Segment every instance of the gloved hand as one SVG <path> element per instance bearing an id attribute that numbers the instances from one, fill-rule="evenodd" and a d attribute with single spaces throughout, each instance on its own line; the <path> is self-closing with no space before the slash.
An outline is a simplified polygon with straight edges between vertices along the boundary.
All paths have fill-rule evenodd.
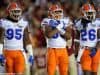
<path id="1" fill-rule="evenodd" d="M 91 48 L 90 55 L 92 57 L 96 55 L 97 49 L 95 48 Z"/>
<path id="2" fill-rule="evenodd" d="M 61 23 L 56 26 L 56 27 L 59 31 L 61 35 L 65 34 L 66 30 L 65 32 L 64 25 L 64 23 L 63 22 L 59 22 Z"/>
<path id="3" fill-rule="evenodd" d="M 51 27 L 56 27 L 59 23 L 60 25 L 60 21 L 55 20 L 51 20 L 50 19 L 49 24 Z"/>
<path id="4" fill-rule="evenodd" d="M 31 43 L 30 45 L 29 43 L 26 47 L 27 51 L 28 49 L 28 55 L 27 53 L 28 57 L 28 61 L 30 65 L 33 65 L 34 61 L 33 50 Z"/>
<path id="5" fill-rule="evenodd" d="M 34 59 L 33 55 L 29 55 L 28 60 L 28 62 L 31 64 L 29 65 L 33 65 L 34 61 Z"/>
<path id="6" fill-rule="evenodd" d="M 3 55 L 1 53 L 0 55 L 0 65 L 2 65 L 3 66 L 5 62 L 5 59 Z"/>

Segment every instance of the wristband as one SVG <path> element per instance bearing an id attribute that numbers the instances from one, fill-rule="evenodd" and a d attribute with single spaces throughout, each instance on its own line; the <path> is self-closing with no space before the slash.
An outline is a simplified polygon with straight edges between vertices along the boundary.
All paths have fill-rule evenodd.
<path id="1" fill-rule="evenodd" d="M 79 43 L 80 41 L 81 40 L 74 39 L 74 43 L 75 42 Z"/>
<path id="2" fill-rule="evenodd" d="M 26 46 L 26 48 L 29 54 L 32 55 L 33 55 L 33 49 L 31 44 L 30 44 Z"/>
<path id="3" fill-rule="evenodd" d="M 3 44 L 0 43 L 0 54 L 3 54 Z"/>

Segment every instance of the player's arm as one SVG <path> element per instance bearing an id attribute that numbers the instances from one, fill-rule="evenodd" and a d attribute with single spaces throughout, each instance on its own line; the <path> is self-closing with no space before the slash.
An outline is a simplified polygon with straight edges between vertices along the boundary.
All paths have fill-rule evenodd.
<path id="1" fill-rule="evenodd" d="M 49 22 L 45 22 L 45 20 L 43 24 L 42 22 L 42 26 L 43 26 L 45 30 L 44 29 L 45 34 L 48 38 L 52 38 L 56 33 L 60 33 L 63 34 L 65 32 L 62 32 L 62 29 L 64 26 L 63 22 L 58 21 L 54 20 L 50 20 Z"/>
<path id="2" fill-rule="evenodd" d="M 3 66 L 4 62 L 4 58 L 5 60 L 3 53 L 3 49 L 4 37 L 4 30 L 1 26 L 0 29 L 0 62 Z"/>
<path id="3" fill-rule="evenodd" d="M 28 27 L 26 27 L 26 29 L 24 31 L 24 40 L 25 48 L 27 51 L 28 56 L 28 60 L 32 65 L 33 63 L 33 50 L 31 42 L 29 37 L 30 33 L 28 29 Z"/>
<path id="4" fill-rule="evenodd" d="M 0 54 L 2 54 L 3 47 L 4 39 L 4 30 L 1 26 L 0 29 Z"/>
<path id="5" fill-rule="evenodd" d="M 72 39 L 72 25 L 68 25 L 70 26 L 66 27 L 65 32 L 61 31 L 65 34 L 63 34 L 66 40 L 68 40 Z"/>
<path id="6" fill-rule="evenodd" d="M 79 48 L 80 46 L 80 31 L 76 29 L 75 34 L 75 40 L 74 38 L 75 46 L 75 54 L 77 58 L 77 62 L 80 62 L 80 60 L 84 51 L 84 49 Z"/>
<path id="7" fill-rule="evenodd" d="M 45 34 L 48 38 L 52 38 L 55 34 L 59 32 L 60 31 L 56 28 L 52 28 L 51 26 L 47 25 L 45 25 Z"/>
<path id="8" fill-rule="evenodd" d="M 70 18 L 64 19 L 63 23 L 64 25 L 64 26 L 62 30 L 59 29 L 60 32 L 64 37 L 67 41 L 68 43 L 68 41 L 72 42 L 72 35 L 73 27 L 73 23 L 71 19 Z M 64 29 L 64 30 L 63 31 L 63 29 Z"/>
<path id="9" fill-rule="evenodd" d="M 76 28 L 74 31 L 75 35 L 74 37 L 75 37 L 74 41 L 75 45 L 74 43 L 75 47 L 75 54 L 77 57 L 78 53 L 78 52 L 80 44 L 79 40 L 80 38 L 80 30 L 79 32 Z"/>
<path id="10" fill-rule="evenodd" d="M 98 41 L 96 45 L 97 50 L 99 47 L 100 49 L 100 29 L 97 30 L 97 35 Z"/>

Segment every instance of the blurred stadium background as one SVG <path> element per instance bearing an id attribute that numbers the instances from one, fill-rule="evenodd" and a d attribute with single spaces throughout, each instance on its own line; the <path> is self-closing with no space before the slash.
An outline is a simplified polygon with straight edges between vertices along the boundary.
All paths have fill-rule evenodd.
<path id="1" fill-rule="evenodd" d="M 32 33 L 32 37 L 29 38 L 31 39 L 34 50 L 35 62 L 32 68 L 32 73 L 35 73 L 31 75 L 46 75 L 46 54 L 45 56 L 46 50 L 46 42 L 41 26 L 41 22 L 43 18 L 47 17 L 47 13 L 48 13 L 47 11 L 50 4 L 55 3 L 61 3 L 63 7 L 65 16 L 69 16 L 74 20 L 80 18 L 80 14 L 79 9 L 80 8 L 82 4 L 87 3 L 89 1 L 94 4 L 95 7 L 97 11 L 97 17 L 100 17 L 100 0 L 0 0 L 0 18 L 6 17 L 6 8 L 9 3 L 13 1 L 17 1 L 22 7 L 23 11 L 23 16 L 25 16 L 29 22 L 30 24 L 30 32 Z"/>

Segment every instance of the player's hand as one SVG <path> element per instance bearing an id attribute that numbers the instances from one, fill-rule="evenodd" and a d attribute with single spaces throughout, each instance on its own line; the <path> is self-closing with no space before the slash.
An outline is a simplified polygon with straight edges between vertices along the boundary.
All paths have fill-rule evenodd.
<path id="1" fill-rule="evenodd" d="M 59 30 L 60 30 L 64 28 L 64 24 L 61 22 L 55 27 Z"/>
<path id="2" fill-rule="evenodd" d="M 50 19 L 49 24 L 51 27 L 56 27 L 59 23 L 60 25 L 60 21 L 55 20 L 51 20 Z"/>
<path id="3" fill-rule="evenodd" d="M 26 46 L 26 48 L 28 51 L 27 56 L 28 54 L 28 61 L 30 65 L 33 65 L 34 61 L 33 50 L 33 49 L 31 44 L 30 44 Z"/>
<path id="4" fill-rule="evenodd" d="M 59 22 L 61 23 L 56 26 L 56 27 L 59 31 L 61 35 L 65 34 L 66 31 L 65 31 L 63 22 Z"/>
<path id="5" fill-rule="evenodd" d="M 5 62 L 5 58 L 1 53 L 0 56 L 0 65 L 2 65 L 3 66 Z"/>
<path id="6" fill-rule="evenodd" d="M 90 54 L 91 58 L 92 57 L 96 55 L 97 49 L 98 48 L 91 48 L 90 51 L 91 49 Z"/>
<path id="7" fill-rule="evenodd" d="M 28 62 L 31 64 L 29 65 L 33 65 L 34 61 L 34 59 L 33 55 L 29 55 L 28 58 Z"/>

